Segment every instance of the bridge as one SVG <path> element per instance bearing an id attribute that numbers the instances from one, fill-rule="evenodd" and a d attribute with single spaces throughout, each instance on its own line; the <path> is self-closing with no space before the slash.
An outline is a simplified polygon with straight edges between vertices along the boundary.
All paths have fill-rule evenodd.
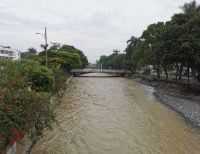
<path id="1" fill-rule="evenodd" d="M 126 70 L 121 70 L 107 69 L 72 69 L 71 72 L 73 76 L 80 76 L 81 74 L 96 73 L 104 73 L 111 74 L 117 76 L 124 76 L 126 74 L 131 74 L 131 72 Z"/>

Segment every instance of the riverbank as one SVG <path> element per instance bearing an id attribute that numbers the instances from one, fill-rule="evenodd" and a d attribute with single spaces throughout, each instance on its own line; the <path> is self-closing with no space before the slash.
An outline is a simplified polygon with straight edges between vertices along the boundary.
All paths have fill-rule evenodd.
<path id="1" fill-rule="evenodd" d="M 154 96 L 162 103 L 168 106 L 177 112 L 189 122 L 196 126 L 200 128 L 200 102 L 198 101 L 191 100 L 187 99 L 184 99 L 179 97 L 171 96 L 166 94 L 160 90 L 156 89 L 154 93 Z"/>
<path id="2" fill-rule="evenodd" d="M 190 123 L 195 126 L 200 128 L 200 102 L 199 95 L 193 96 L 195 95 L 191 95 L 191 93 L 180 92 L 180 85 L 177 85 L 175 86 L 171 84 L 168 84 L 157 81 L 150 80 L 146 78 L 136 78 L 136 81 L 142 84 L 150 86 L 155 88 L 154 92 L 153 93 L 156 98 L 162 103 L 169 107 L 175 111 L 180 114 L 180 116 L 184 117 L 186 121 Z"/>
<path id="3" fill-rule="evenodd" d="M 30 154 L 32 149 L 34 146 L 36 142 L 30 141 L 31 140 L 27 137 L 26 137 L 19 143 L 14 143 L 13 145 L 9 145 L 5 146 L 7 144 L 6 140 L 1 140 L 0 138 L 0 146 L 1 148 L 4 147 L 2 151 L 0 151 L 0 153 L 5 154 L 10 150 L 10 151 L 14 151 L 15 154 Z M 50 100 L 51 107 L 54 111 L 58 105 L 59 106 L 60 102 L 61 104 L 61 100 L 72 78 L 72 76 L 67 76 L 67 80 L 66 78 L 65 81 L 62 81 L 61 79 L 62 84 L 59 85 L 60 89 L 59 87 L 56 92 L 53 95 Z"/>
<path id="4" fill-rule="evenodd" d="M 67 77 L 67 79 L 60 88 L 57 92 L 58 93 L 56 93 L 51 97 L 50 102 L 52 109 L 55 110 L 58 105 L 59 107 L 59 105 L 61 102 L 61 100 L 69 84 L 72 79 L 72 76 L 68 76 L 70 77 Z M 18 152 L 16 153 L 21 154 L 23 151 L 23 154 L 30 154 L 32 150 L 32 149 L 36 143 L 37 142 L 33 142 L 29 143 L 29 145 L 25 145 L 25 150 L 24 148 L 21 152 L 21 150 Z"/>

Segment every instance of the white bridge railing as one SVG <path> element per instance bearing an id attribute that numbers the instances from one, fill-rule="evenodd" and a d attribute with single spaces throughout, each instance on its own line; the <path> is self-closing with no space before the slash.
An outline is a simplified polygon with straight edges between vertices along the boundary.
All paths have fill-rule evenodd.
<path id="1" fill-rule="evenodd" d="M 130 71 L 125 70 L 121 70 L 107 69 L 73 69 L 72 68 L 71 73 L 130 73 Z"/>

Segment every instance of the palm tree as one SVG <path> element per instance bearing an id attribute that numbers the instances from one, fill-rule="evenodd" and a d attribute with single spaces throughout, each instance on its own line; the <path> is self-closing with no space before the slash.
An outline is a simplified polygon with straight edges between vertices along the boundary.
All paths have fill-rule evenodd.
<path id="1" fill-rule="evenodd" d="M 127 46 L 130 47 L 134 47 L 136 44 L 138 40 L 138 38 L 134 36 L 132 36 L 127 42 Z"/>
<path id="2" fill-rule="evenodd" d="M 200 5 L 197 4 L 196 0 L 193 1 L 189 3 L 185 3 L 184 6 L 181 7 L 181 8 L 185 14 L 196 13 L 194 12 L 199 13 L 200 13 Z"/>
<path id="3" fill-rule="evenodd" d="M 117 50 L 113 50 L 114 55 L 115 54 L 119 54 L 120 52 L 120 51 L 116 49 Z"/>
<path id="4" fill-rule="evenodd" d="M 135 49 L 140 41 L 140 38 L 138 38 L 134 36 L 132 36 L 127 42 L 127 46 L 125 50 L 127 58 L 130 58 L 134 49 Z"/>
<path id="5" fill-rule="evenodd" d="M 37 53 L 37 49 L 33 47 L 31 47 L 27 49 L 27 53 L 28 52 L 31 54 L 35 55 Z"/>

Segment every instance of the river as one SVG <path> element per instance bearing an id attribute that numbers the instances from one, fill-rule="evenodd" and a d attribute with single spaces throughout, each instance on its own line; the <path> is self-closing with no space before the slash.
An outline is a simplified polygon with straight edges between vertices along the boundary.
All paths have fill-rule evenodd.
<path id="1" fill-rule="evenodd" d="M 176 113 L 156 100 L 152 93 L 153 89 L 149 87 L 140 84 L 130 79 L 118 77 L 76 77 L 78 78 L 73 78 L 62 100 L 62 102 L 55 112 L 58 123 L 53 125 L 53 130 L 45 130 L 44 135 L 37 143 L 33 149 L 31 154 L 200 154 L 200 138 L 199 131 L 194 129 L 188 124 Z"/>

